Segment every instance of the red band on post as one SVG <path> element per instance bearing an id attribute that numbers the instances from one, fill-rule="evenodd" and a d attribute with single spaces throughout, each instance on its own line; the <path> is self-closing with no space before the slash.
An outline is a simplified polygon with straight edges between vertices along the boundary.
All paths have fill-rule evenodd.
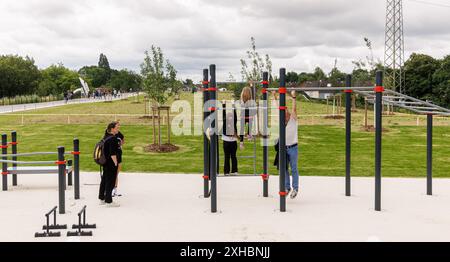
<path id="1" fill-rule="evenodd" d="M 265 88 L 263 88 L 262 91 L 263 94 L 266 94 L 267 93 L 267 89 Z"/>
<path id="2" fill-rule="evenodd" d="M 211 82 L 207 81 L 202 81 L 203 86 L 204 85 L 207 85 Z"/>
<path id="3" fill-rule="evenodd" d="M 10 173 L 8 172 L 1 172 L 1 175 L 8 175 Z"/>
<path id="4" fill-rule="evenodd" d="M 215 87 L 211 87 L 210 86 L 209 91 L 217 91 L 217 88 Z"/>
<path id="5" fill-rule="evenodd" d="M 380 93 L 384 92 L 385 90 L 383 86 L 376 86 L 374 89 L 375 92 Z"/>
<path id="6" fill-rule="evenodd" d="M 279 93 L 282 94 L 286 94 L 287 93 L 287 89 L 284 87 L 280 87 L 279 89 Z"/>
<path id="7" fill-rule="evenodd" d="M 2 145 L 1 144 L 0 149 L 7 149 L 8 147 L 8 145 Z"/>
<path id="8" fill-rule="evenodd" d="M 212 112 L 216 111 L 216 108 L 214 107 L 210 107 L 212 108 L 207 109 Z"/>
<path id="9" fill-rule="evenodd" d="M 270 84 L 269 83 L 268 81 L 262 81 L 261 84 L 266 85 Z"/>
<path id="10" fill-rule="evenodd" d="M 76 152 L 74 151 L 70 153 L 73 155 L 79 155 L 82 153 L 78 152 Z"/>
<path id="11" fill-rule="evenodd" d="M 55 164 L 58 165 L 64 165 L 68 162 L 64 160 L 65 161 L 56 161 Z"/>
<path id="12" fill-rule="evenodd" d="M 353 93 L 353 90 L 349 89 L 343 91 L 346 93 Z"/>
<path id="13" fill-rule="evenodd" d="M 285 106 L 281 106 L 280 105 L 279 110 L 287 110 L 287 107 Z"/>
<path id="14" fill-rule="evenodd" d="M 268 174 L 261 174 L 262 179 L 264 180 L 268 180 L 269 176 Z"/>
<path id="15" fill-rule="evenodd" d="M 279 195 L 282 196 L 287 196 L 287 192 L 279 192 Z"/>
<path id="16" fill-rule="evenodd" d="M 209 180 L 209 176 L 203 176 L 204 181 L 205 180 Z"/>

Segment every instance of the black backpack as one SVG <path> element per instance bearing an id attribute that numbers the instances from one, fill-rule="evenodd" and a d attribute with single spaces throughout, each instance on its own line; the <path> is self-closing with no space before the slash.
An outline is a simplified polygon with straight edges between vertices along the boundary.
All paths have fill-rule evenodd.
<path id="1" fill-rule="evenodd" d="M 106 164 L 107 160 L 105 155 L 104 146 L 106 142 L 107 141 L 115 136 L 110 136 L 101 140 L 95 145 L 94 152 L 93 156 L 95 163 L 102 166 Z"/>

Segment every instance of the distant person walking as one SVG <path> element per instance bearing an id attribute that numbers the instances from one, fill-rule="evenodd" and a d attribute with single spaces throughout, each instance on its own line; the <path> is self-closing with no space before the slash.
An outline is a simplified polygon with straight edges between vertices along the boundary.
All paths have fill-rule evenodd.
<path id="1" fill-rule="evenodd" d="M 108 208 L 109 207 L 118 207 L 120 206 L 117 202 L 113 202 L 112 195 L 113 188 L 115 187 L 118 169 L 118 159 L 119 143 L 116 137 L 119 131 L 119 126 L 117 122 L 111 122 L 107 127 L 104 137 L 104 154 L 107 162 L 103 166 L 103 174 L 102 174 L 99 192 L 100 205 L 106 204 Z"/>

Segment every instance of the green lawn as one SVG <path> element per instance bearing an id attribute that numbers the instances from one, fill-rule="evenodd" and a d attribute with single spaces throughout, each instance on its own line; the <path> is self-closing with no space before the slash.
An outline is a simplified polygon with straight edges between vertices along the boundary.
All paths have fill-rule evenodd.
<path id="1" fill-rule="evenodd" d="M 102 136 L 107 123 L 117 118 L 116 114 L 137 114 L 127 118 L 120 116 L 122 123 L 122 131 L 126 137 L 126 143 L 124 149 L 124 172 L 202 173 L 203 150 L 202 136 L 172 136 L 171 141 L 181 148 L 178 152 L 165 154 L 145 153 L 142 148 L 151 143 L 153 136 L 150 118 L 142 118 L 144 111 L 143 97 L 140 98 L 141 103 L 135 103 L 135 98 L 109 103 L 79 104 L 24 112 L 18 115 L 0 115 L 0 133 L 8 133 L 12 130 L 18 131 L 19 152 L 56 151 L 56 146 L 65 145 L 70 151 L 73 137 L 78 137 L 81 142 L 81 170 L 92 171 L 99 170 L 92 158 L 92 151 L 95 144 Z M 326 114 L 328 107 L 324 104 L 301 101 L 299 106 L 300 118 L 299 136 L 300 146 L 299 166 L 302 175 L 335 176 L 344 176 L 345 144 L 345 119 L 326 119 L 322 116 L 313 116 L 317 114 Z M 388 129 L 383 135 L 383 176 L 420 177 L 426 175 L 426 130 L 424 118 L 419 118 L 420 126 L 416 126 L 418 116 L 397 114 L 384 117 L 383 126 Z M 356 176 L 372 176 L 374 172 L 374 134 L 362 131 L 363 117 L 363 110 L 359 109 L 353 116 L 352 174 Z M 439 177 L 450 177 L 450 118 L 436 118 L 434 133 L 434 176 Z M 239 172 L 245 174 L 253 173 L 253 162 L 249 159 L 240 159 L 239 164 Z M 257 149 L 257 173 L 262 173 L 262 148 L 258 140 Z M 246 141 L 246 149 L 237 153 L 244 156 L 253 155 L 253 144 Z M 275 151 L 271 145 L 269 157 L 270 174 L 277 174 L 276 169 L 272 166 Z M 193 104 L 194 96 L 189 93 L 183 93 L 180 98 Z M 54 160 L 50 157 L 28 158 L 22 160 Z M 220 99 L 231 99 L 231 93 L 220 94 Z M 372 124 L 373 112 L 368 112 L 369 124 Z M 88 116 L 84 114 L 108 114 L 104 116 Z M 81 116 L 66 116 L 60 114 L 81 114 Z M 167 132 L 163 127 L 162 132 L 164 138 Z M 25 115 L 22 126 L 21 114 Z M 222 170 L 223 159 L 219 162 Z M 177 116 L 175 111 L 172 116 Z"/>
<path id="2" fill-rule="evenodd" d="M 201 173 L 203 167 L 202 136 L 172 136 L 172 142 L 181 147 L 179 152 L 164 154 L 143 153 L 142 147 L 150 143 L 152 133 L 149 127 L 123 125 L 122 130 L 126 137 L 126 143 L 124 149 L 124 171 L 131 172 L 197 173 Z M 19 152 L 48 151 L 56 151 L 56 145 L 66 145 L 71 151 L 72 137 L 78 137 L 81 142 L 81 170 L 92 171 L 99 170 L 92 158 L 93 145 L 100 139 L 104 129 L 104 125 L 29 125 L 27 126 L 2 126 L 0 131 L 9 133 L 13 129 L 18 131 Z M 299 130 L 300 151 L 299 162 L 301 175 L 312 176 L 344 176 L 345 132 L 344 128 L 333 126 L 301 126 Z M 426 173 L 426 138 L 424 129 L 416 127 L 389 127 L 389 132 L 384 134 L 383 143 L 383 175 L 399 177 L 423 177 Z M 352 174 L 356 176 L 372 176 L 374 172 L 374 134 L 362 132 L 353 132 L 352 162 Z M 450 133 L 448 127 L 436 127 L 434 133 L 434 177 L 450 177 Z M 240 173 L 253 173 L 252 160 L 244 159 L 239 161 Z M 257 172 L 262 173 L 262 148 L 258 142 L 257 149 L 258 156 L 257 165 Z M 277 174 L 272 165 L 274 156 L 274 149 L 270 146 L 269 163 L 271 174 Z M 251 155 L 253 148 L 251 143 L 246 142 L 247 148 L 243 151 L 239 151 L 239 155 Z M 53 160 L 53 157 L 33 157 L 25 160 Z M 223 164 L 222 158 L 220 164 L 221 168 Z"/>

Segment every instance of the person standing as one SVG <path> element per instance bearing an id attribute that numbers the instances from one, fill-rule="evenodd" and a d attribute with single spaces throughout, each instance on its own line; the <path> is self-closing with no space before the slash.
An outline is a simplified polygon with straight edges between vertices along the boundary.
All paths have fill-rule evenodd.
<path id="1" fill-rule="evenodd" d="M 115 136 L 117 140 L 118 144 L 118 150 L 117 154 L 118 166 L 117 175 L 114 188 L 112 194 L 113 197 L 117 196 L 121 196 L 123 195 L 119 194 L 117 189 L 118 185 L 118 181 L 119 173 L 121 172 L 122 168 L 122 155 L 123 151 L 122 148 L 125 142 L 125 140 L 124 136 L 120 131 L 120 123 L 121 122 L 117 121 L 118 129 L 119 130 L 117 134 Z"/>
<path id="2" fill-rule="evenodd" d="M 224 175 L 226 176 L 230 175 L 230 170 L 232 175 L 238 175 L 238 169 L 237 150 L 238 146 L 237 141 L 238 136 L 237 135 L 237 116 L 236 111 L 234 105 L 231 112 L 226 113 L 226 102 L 224 101 L 222 102 L 223 112 L 223 130 L 222 135 L 224 155 Z M 230 159 L 231 161 L 231 170 L 230 167 Z"/>
<path id="3" fill-rule="evenodd" d="M 296 105 L 296 93 L 297 92 L 293 91 L 290 93 L 292 101 L 292 113 L 286 108 L 286 148 L 287 160 L 289 164 L 287 166 L 285 184 L 288 195 L 290 192 L 290 198 L 292 199 L 296 197 L 298 193 L 299 189 L 299 183 L 298 160 L 298 121 Z M 291 181 L 289 173 L 289 165 L 291 169 L 292 183 L 293 189 L 291 193 Z"/>
<path id="4" fill-rule="evenodd" d="M 99 195 L 100 203 L 101 205 L 106 204 L 107 207 L 117 207 L 121 206 L 116 202 L 113 202 L 112 196 L 112 192 L 115 185 L 117 176 L 118 168 L 118 156 L 119 145 L 118 141 L 116 137 L 119 131 L 118 124 L 117 122 L 113 122 L 108 125 L 103 139 L 104 141 L 104 154 L 107 162 L 103 166 L 103 171 L 100 184 Z"/>
<path id="5" fill-rule="evenodd" d="M 299 183 L 298 160 L 298 123 L 296 99 L 296 92 L 292 91 L 290 94 L 292 99 L 292 113 L 290 112 L 288 107 L 286 107 L 285 115 L 286 131 L 286 169 L 285 184 L 286 192 L 290 197 L 291 199 L 295 198 L 298 194 L 299 190 Z M 278 148 L 279 144 L 277 141 L 275 148 L 277 152 L 276 157 L 274 163 L 278 170 L 279 162 L 279 158 L 278 156 L 279 152 Z M 272 92 L 274 99 L 274 103 L 278 108 L 278 98 L 276 92 Z M 289 166 L 291 169 L 291 175 L 289 173 Z M 291 177 L 292 175 L 292 188 L 291 185 Z"/>

